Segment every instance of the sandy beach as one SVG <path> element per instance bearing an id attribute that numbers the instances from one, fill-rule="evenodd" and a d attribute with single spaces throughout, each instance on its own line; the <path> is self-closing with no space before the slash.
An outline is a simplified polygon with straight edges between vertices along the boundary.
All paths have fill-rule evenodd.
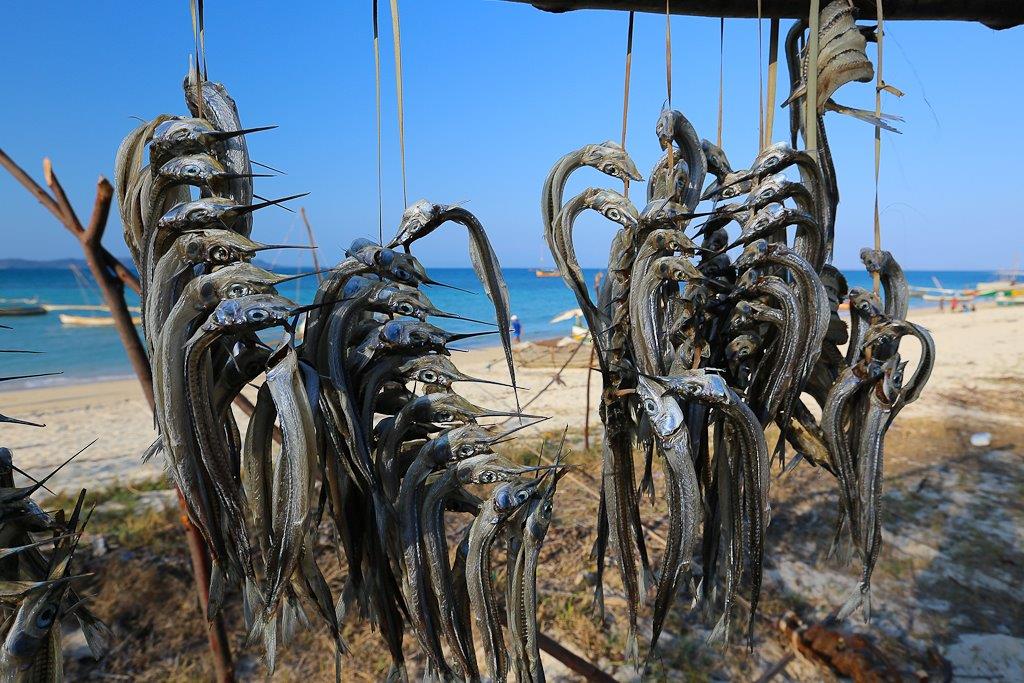
<path id="1" fill-rule="evenodd" d="M 44 474 L 94 438 L 100 440 L 68 466 L 50 487 L 65 490 L 152 479 L 162 473 L 160 462 L 141 463 L 139 457 L 155 436 L 149 411 L 138 384 L 131 379 L 2 392 L 0 396 L 0 413 L 47 424 L 45 430 L 7 424 L 3 444 L 14 450 L 19 465 L 34 474 Z M 1000 425 L 1015 426 L 1021 417 L 1021 381 L 1024 377 L 1024 309 L 987 307 L 970 314 L 953 314 L 930 310 L 913 310 L 910 317 L 930 329 L 935 339 L 938 359 L 931 380 L 921 400 L 904 410 L 896 428 L 916 418 L 947 418 L 967 429 L 997 433 Z M 520 402 L 527 413 L 551 416 L 542 428 L 548 432 L 567 426 L 576 433 L 584 427 L 587 373 L 583 368 L 567 368 L 556 381 L 554 368 L 519 368 Z M 508 381 L 504 358 L 499 348 L 484 348 L 456 354 L 453 359 L 464 372 L 477 377 Z M 510 389 L 468 382 L 457 387 L 467 399 L 487 407 L 514 410 L 515 402 Z M 601 433 L 596 411 L 600 378 L 595 374 L 591 385 L 590 418 L 591 435 Z M 914 363 L 918 351 L 910 340 L 904 344 L 903 357 Z"/>

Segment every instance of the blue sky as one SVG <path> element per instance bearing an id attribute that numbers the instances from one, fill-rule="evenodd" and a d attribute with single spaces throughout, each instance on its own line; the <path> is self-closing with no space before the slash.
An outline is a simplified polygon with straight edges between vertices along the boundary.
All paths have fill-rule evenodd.
<path id="1" fill-rule="evenodd" d="M 505 266 L 551 264 L 540 237 L 539 192 L 547 171 L 561 155 L 587 143 L 619 138 L 626 14 L 592 11 L 548 14 L 524 5 L 493 0 L 402 1 L 409 200 L 424 198 L 443 203 L 465 200 L 486 226 Z M 885 135 L 882 172 L 883 240 L 907 268 L 974 269 L 1008 266 L 1024 248 L 1024 224 L 1006 202 L 1021 192 L 1024 30 L 993 31 L 975 23 L 889 22 L 885 79 L 908 93 L 900 100 L 888 96 L 885 110 L 904 116 L 903 135 Z M 302 191 L 326 261 L 336 260 L 352 238 L 377 233 L 376 161 L 373 64 L 369 0 L 332 2 L 207 2 L 207 52 L 211 78 L 226 83 L 247 126 L 278 124 L 280 129 L 250 137 L 252 158 L 288 171 L 284 177 L 257 180 L 257 193 L 273 197 Z M 87 215 L 98 174 L 111 175 L 116 146 L 138 117 L 184 112 L 180 86 L 192 45 L 187 2 L 104 2 L 16 3 L 7 7 L 0 33 L 1 147 L 38 179 L 42 157 L 49 154 L 76 208 Z M 858 266 L 857 251 L 870 241 L 873 192 L 871 128 L 831 113 L 826 117 L 842 194 L 837 226 L 837 265 Z M 674 17 L 673 106 L 688 115 L 702 137 L 715 138 L 718 90 L 718 19 Z M 743 167 L 757 151 L 758 62 L 756 21 L 726 20 L 724 145 L 734 167 Z M 645 174 L 660 152 L 652 130 L 665 96 L 664 17 L 637 15 L 628 149 Z M 0 222 L 6 239 L 0 257 L 52 258 L 77 255 L 77 246 L 21 187 L 0 173 Z M 384 105 L 384 232 L 396 226 L 402 207 L 388 2 L 381 2 Z M 416 245 L 423 261 L 439 266 L 467 265 L 465 239 L 452 227 Z M 576 244 L 584 266 L 604 263 L 612 229 L 595 218 L 580 222 Z M 294 215 L 271 208 L 257 217 L 255 236 L 266 241 L 304 240 Z M 873 108 L 872 84 L 850 84 L 835 97 L 846 105 Z M 619 188 L 606 177 L 585 169 L 570 183 L 569 194 L 591 184 Z M 126 254 L 115 212 L 105 240 L 112 252 Z M 774 140 L 787 137 L 785 112 L 778 112 Z M 789 82 L 780 71 L 780 101 Z"/>

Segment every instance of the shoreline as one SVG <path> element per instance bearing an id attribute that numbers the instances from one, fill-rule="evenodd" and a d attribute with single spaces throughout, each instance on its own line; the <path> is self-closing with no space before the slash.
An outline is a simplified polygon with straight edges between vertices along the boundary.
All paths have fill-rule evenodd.
<path id="1" fill-rule="evenodd" d="M 70 381 L 35 387 L 9 387 L 0 394 L 0 413 L 49 425 L 43 429 L 7 424 L 2 445 L 14 450 L 17 465 L 40 477 L 94 438 L 100 440 L 62 471 L 51 488 L 67 490 L 152 479 L 164 473 L 160 460 L 143 464 L 138 458 L 156 436 L 149 407 L 134 376 L 100 379 L 69 377 Z M 1024 346 L 1018 342 L 1024 335 L 1024 307 L 985 306 L 970 314 L 940 315 L 937 309 L 915 312 L 909 317 L 927 327 L 936 339 L 937 363 L 921 400 L 905 408 L 896 427 L 921 418 L 931 422 L 937 419 L 966 432 L 991 431 L 995 441 L 1004 441 L 1024 423 Z M 587 368 L 570 367 L 563 371 L 559 382 L 552 381 L 557 367 L 517 367 L 520 402 L 525 413 L 549 416 L 547 421 L 518 434 L 524 441 L 555 432 L 568 425 L 571 432 L 581 435 L 585 421 Z M 508 383 L 504 355 L 498 346 L 472 348 L 453 355 L 453 360 L 466 375 Z M 496 410 L 515 410 L 515 399 L 510 388 L 478 383 L 461 383 L 456 390 L 472 403 Z M 589 424 L 591 436 L 600 439 L 601 429 L 597 413 L 601 388 L 600 377 L 591 374 Z M 914 365 L 919 351 L 913 342 L 905 344 L 904 359 Z M 240 428 L 245 429 L 246 419 L 236 410 Z M 942 447 L 940 436 L 934 435 L 936 449 Z"/>

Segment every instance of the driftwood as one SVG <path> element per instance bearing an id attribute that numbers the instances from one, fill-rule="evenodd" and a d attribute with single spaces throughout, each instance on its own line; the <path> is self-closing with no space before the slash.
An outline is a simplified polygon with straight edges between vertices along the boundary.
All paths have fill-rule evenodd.
<path id="1" fill-rule="evenodd" d="M 85 259 L 114 320 L 119 337 L 151 409 L 154 405 L 150 364 L 126 303 L 124 289 L 126 285 L 139 293 L 138 279 L 101 245 L 101 241 L 105 230 L 113 195 L 113 186 L 100 175 L 93 211 L 87 226 L 83 225 L 71 205 L 48 159 L 43 162 L 45 180 L 52 193 L 48 193 L 0 149 L 0 164 L 51 212 L 80 243 Z M 188 518 L 183 497 L 177 492 L 182 523 L 189 548 L 202 614 L 206 614 L 209 588 L 210 564 L 203 539 Z M 217 680 L 222 682 L 234 680 L 229 642 L 222 619 L 218 617 L 207 622 L 208 640 Z"/>
<path id="2" fill-rule="evenodd" d="M 883 17 L 887 20 L 943 20 L 976 21 L 994 29 L 1007 29 L 1024 23 L 1024 4 L 1017 0 L 973 0 L 969 2 L 962 0 L 885 0 Z M 527 3 L 545 11 L 560 12 L 583 9 L 631 10 L 664 14 L 666 6 L 665 0 L 506 0 L 513 2 Z M 756 18 L 758 3 L 751 0 L 671 0 L 668 4 L 672 13 L 711 17 L 742 18 Z M 809 12 L 808 0 L 761 0 L 760 5 L 762 18 L 783 18 L 787 19 L 806 18 Z M 861 19 L 870 20 L 876 17 L 876 0 L 853 0 Z"/>

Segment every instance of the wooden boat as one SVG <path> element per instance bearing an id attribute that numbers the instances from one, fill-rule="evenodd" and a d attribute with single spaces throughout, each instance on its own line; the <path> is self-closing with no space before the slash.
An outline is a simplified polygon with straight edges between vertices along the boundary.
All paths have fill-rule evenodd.
<path id="1" fill-rule="evenodd" d="M 560 272 L 556 269 L 539 269 L 535 269 L 535 276 L 539 278 L 543 278 L 560 277 Z"/>
<path id="2" fill-rule="evenodd" d="M 33 300 L 0 300 L 0 316 L 29 316 L 47 314 L 46 308 Z"/>
<path id="3" fill-rule="evenodd" d="M 59 318 L 62 325 L 71 326 L 96 327 L 114 325 L 114 320 L 112 316 L 85 316 L 60 313 Z M 132 316 L 132 322 L 136 325 L 141 325 L 142 321 L 140 316 Z"/>

